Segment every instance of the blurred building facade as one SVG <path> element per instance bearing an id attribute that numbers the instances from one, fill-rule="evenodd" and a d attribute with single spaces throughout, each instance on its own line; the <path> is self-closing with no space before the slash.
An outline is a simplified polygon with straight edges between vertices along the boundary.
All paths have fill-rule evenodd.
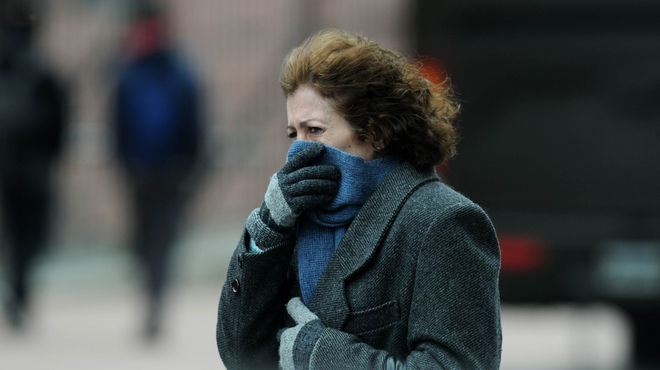
<path id="1" fill-rule="evenodd" d="M 388 46 L 405 51 L 409 43 L 406 22 L 409 5 L 403 0 L 336 1 L 330 2 L 293 0 L 246 2 L 223 0 L 171 0 L 166 2 L 170 9 L 176 42 L 190 57 L 193 64 L 199 68 L 205 98 L 206 148 L 208 169 L 203 187 L 191 212 L 191 232 L 211 232 L 218 227 L 240 225 L 251 209 L 258 206 L 269 177 L 280 166 L 289 143 L 285 133 L 285 101 L 279 88 L 278 79 L 281 62 L 288 51 L 316 29 L 332 26 L 360 32 Z M 59 201 L 61 212 L 55 230 L 56 243 L 68 248 L 111 248 L 125 242 L 121 237 L 128 226 L 125 216 L 124 192 L 109 145 L 110 125 L 108 121 L 116 57 L 126 21 L 125 10 L 130 1 L 100 0 L 45 0 L 44 26 L 39 41 L 45 56 L 61 73 L 71 86 L 71 123 L 59 179 L 62 191 Z M 372 16 L 376 8 L 379 16 Z"/>

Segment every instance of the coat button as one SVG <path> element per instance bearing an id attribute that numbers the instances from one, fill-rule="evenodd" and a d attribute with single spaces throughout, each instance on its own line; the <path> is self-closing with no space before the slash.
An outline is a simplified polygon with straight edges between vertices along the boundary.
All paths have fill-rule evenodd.
<path id="1" fill-rule="evenodd" d="M 243 266 L 243 264 L 244 256 L 241 252 L 241 254 L 239 254 L 237 258 L 238 265 L 241 269 Z"/>
<path id="2" fill-rule="evenodd" d="M 240 283 L 238 279 L 234 279 L 231 283 L 231 287 L 232 291 L 235 295 L 239 295 L 240 291 Z"/>

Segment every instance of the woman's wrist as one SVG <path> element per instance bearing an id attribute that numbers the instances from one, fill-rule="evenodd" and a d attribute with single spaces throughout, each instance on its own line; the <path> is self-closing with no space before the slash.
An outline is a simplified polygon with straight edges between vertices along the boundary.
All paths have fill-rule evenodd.
<path id="1" fill-rule="evenodd" d="M 254 209 L 248 217 L 246 224 L 246 228 L 250 237 L 258 247 L 265 250 L 285 244 L 286 244 L 295 238 L 294 228 L 276 230 L 263 221 L 260 215 L 260 209 Z"/>

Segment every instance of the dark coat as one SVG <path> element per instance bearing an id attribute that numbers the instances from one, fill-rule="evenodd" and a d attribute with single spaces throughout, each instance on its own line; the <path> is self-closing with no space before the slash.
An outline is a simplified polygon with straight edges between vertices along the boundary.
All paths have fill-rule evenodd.
<path id="1" fill-rule="evenodd" d="M 326 327 L 317 340 L 310 358 L 310 369 L 384 369 L 394 356 L 409 368 L 468 368 L 491 369 L 499 367 L 501 347 L 500 304 L 498 285 L 500 262 L 499 246 L 492 223 L 481 208 L 443 183 L 432 173 L 421 173 L 404 163 L 389 175 L 366 202 L 348 229 L 320 279 L 310 307 Z M 246 230 L 231 260 L 220 301 L 217 338 L 220 354 L 227 368 L 277 368 L 277 331 L 291 325 L 284 307 L 289 298 L 299 293 L 295 276 L 295 240 L 284 240 L 261 254 L 248 253 Z"/>

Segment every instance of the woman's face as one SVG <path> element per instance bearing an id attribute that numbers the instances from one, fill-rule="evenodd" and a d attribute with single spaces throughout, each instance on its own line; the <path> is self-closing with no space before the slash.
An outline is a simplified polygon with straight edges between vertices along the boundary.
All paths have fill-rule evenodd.
<path id="1" fill-rule="evenodd" d="M 359 140 L 357 134 L 347 121 L 331 106 L 329 100 L 317 93 L 311 86 L 301 85 L 286 100 L 288 121 L 287 134 L 291 139 L 317 142 L 334 147 L 345 152 L 362 157 L 366 162 L 376 158 L 372 145 L 366 141 Z"/>

